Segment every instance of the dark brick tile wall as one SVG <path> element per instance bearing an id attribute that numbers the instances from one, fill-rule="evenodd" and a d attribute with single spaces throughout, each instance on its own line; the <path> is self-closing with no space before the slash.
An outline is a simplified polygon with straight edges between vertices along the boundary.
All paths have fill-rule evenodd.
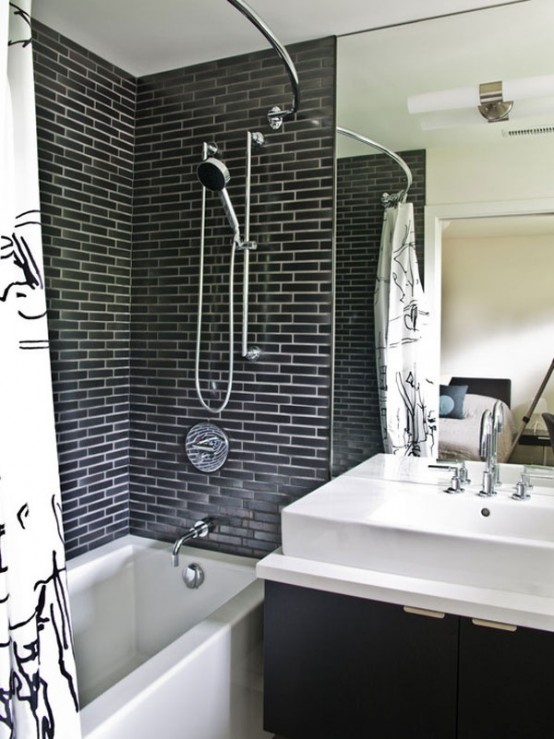
<path id="1" fill-rule="evenodd" d="M 287 75 L 271 50 L 136 80 L 38 23 L 34 26 L 40 174 L 47 290 L 66 546 L 70 557 L 130 531 L 169 540 L 203 514 L 215 514 L 223 524 L 205 545 L 257 556 L 280 545 L 280 508 L 328 479 L 330 420 L 335 41 L 330 39 L 299 45 L 291 50 L 301 78 L 301 113 L 280 132 L 271 132 L 265 119 L 268 108 L 291 101 Z M 231 438 L 231 453 L 225 467 L 210 476 L 196 472 L 184 455 L 183 438 L 191 424 L 209 418 L 198 402 L 194 388 L 194 353 L 197 307 L 201 189 L 194 176 L 203 140 L 216 141 L 233 175 L 229 190 L 242 225 L 244 218 L 245 131 L 260 130 L 267 134 L 267 146 L 253 156 L 251 237 L 259 243 L 251 259 L 251 338 L 265 353 L 256 365 L 241 360 L 239 351 L 242 256 L 237 254 L 234 389 L 228 409 L 215 418 Z M 211 403 L 219 397 L 226 382 L 225 331 L 230 233 L 217 196 L 208 196 L 205 321 L 201 380 Z"/>
<path id="2" fill-rule="evenodd" d="M 280 544 L 280 508 L 328 480 L 330 426 L 335 39 L 299 44 L 290 50 L 301 80 L 301 113 L 280 132 L 271 132 L 265 118 L 270 106 L 290 103 L 290 87 L 283 67 L 272 51 L 246 55 L 141 79 L 138 84 L 136 146 L 135 223 L 133 239 L 131 453 L 131 531 L 171 541 L 187 525 L 209 513 L 222 521 L 212 543 L 235 553 L 262 555 Z M 246 131 L 263 131 L 267 142 L 263 150 L 253 153 L 251 235 L 259 247 L 251 254 L 250 340 L 262 348 L 263 358 L 255 364 L 240 357 L 240 302 L 243 256 L 236 254 L 234 386 L 228 409 L 213 417 L 200 406 L 194 387 L 194 372 L 199 272 L 201 189 L 195 174 L 204 142 L 216 142 L 232 176 L 227 189 L 243 225 Z M 218 405 L 227 387 L 226 330 L 231 233 L 217 194 L 208 194 L 201 383 L 209 404 Z M 184 437 L 194 422 L 214 420 L 230 437 L 230 455 L 224 467 L 209 476 L 195 470 L 184 456 Z"/>
<path id="3" fill-rule="evenodd" d="M 381 232 L 384 212 L 380 197 L 385 192 L 394 193 L 405 187 L 405 177 L 401 169 L 386 154 L 340 158 L 337 165 L 336 255 L 335 276 L 335 373 L 334 378 L 332 474 L 337 475 L 375 454 L 383 451 L 378 410 L 378 396 L 374 346 L 374 321 L 373 298 L 379 254 Z M 425 150 L 404 152 L 400 154 L 412 171 L 413 181 L 408 198 L 414 206 L 416 250 L 420 267 L 420 276 L 423 281 L 423 248 L 425 192 Z"/>
<path id="4" fill-rule="evenodd" d="M 43 237 L 57 435 L 67 553 L 70 557 L 128 532 L 129 444 L 129 357 L 132 203 L 134 147 L 135 80 L 38 23 L 34 25 L 35 79 Z"/>

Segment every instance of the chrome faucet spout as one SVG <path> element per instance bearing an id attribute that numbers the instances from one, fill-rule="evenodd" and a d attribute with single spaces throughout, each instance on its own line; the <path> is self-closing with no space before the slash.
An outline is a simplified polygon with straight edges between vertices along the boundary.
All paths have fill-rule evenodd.
<path id="1" fill-rule="evenodd" d="M 216 523 L 215 519 L 208 517 L 198 521 L 179 538 L 175 542 L 172 552 L 172 558 L 173 566 L 176 567 L 179 565 L 179 552 L 184 543 L 194 539 L 206 537 L 210 532 L 214 531 L 216 527 Z"/>
<path id="2" fill-rule="evenodd" d="M 483 413 L 481 418 L 480 429 L 479 452 L 481 459 L 485 461 L 486 465 L 486 470 L 490 471 L 489 466 L 491 461 L 492 441 L 492 416 L 491 411 L 487 409 Z"/>
<path id="3" fill-rule="evenodd" d="M 495 477 L 494 480 L 495 485 L 500 485 L 501 483 L 499 476 L 498 455 L 498 434 L 504 430 L 504 412 L 502 402 L 498 400 L 494 403 L 492 414 L 492 453 Z"/>
<path id="4" fill-rule="evenodd" d="M 493 414 L 487 408 L 482 415 L 480 429 L 480 442 L 479 449 L 481 459 L 485 461 L 485 467 L 483 473 L 482 486 L 479 495 L 488 497 L 496 494 L 494 482 L 496 477 L 495 444 L 493 440 L 494 435 Z"/>
<path id="5" fill-rule="evenodd" d="M 491 413 L 488 409 L 484 411 L 481 419 L 480 432 L 480 442 L 479 446 L 481 459 L 485 461 L 485 468 L 483 474 L 483 481 L 482 488 L 479 494 L 483 496 L 491 496 L 496 494 L 496 486 L 500 484 L 499 476 L 498 455 L 498 433 L 504 429 L 504 415 L 502 403 L 496 400 Z"/>
<path id="6" fill-rule="evenodd" d="M 177 539 L 174 545 L 172 552 L 172 558 L 173 566 L 176 567 L 179 565 L 179 552 L 184 543 L 194 538 L 195 538 L 195 534 L 188 530 L 184 535 Z"/>

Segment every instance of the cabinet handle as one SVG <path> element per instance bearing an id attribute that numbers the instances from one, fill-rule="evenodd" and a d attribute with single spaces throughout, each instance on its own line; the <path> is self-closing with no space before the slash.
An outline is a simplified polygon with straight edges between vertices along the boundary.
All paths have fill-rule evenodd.
<path id="1" fill-rule="evenodd" d="M 511 632 L 515 632 L 517 630 L 517 626 L 515 625 L 508 624 L 480 619 L 472 618 L 472 623 L 477 626 L 499 630 Z"/>
<path id="2" fill-rule="evenodd" d="M 437 611 L 408 606 L 403 606 L 403 610 L 407 613 L 417 615 L 424 616 L 432 618 L 441 619 L 445 618 L 445 613 Z"/>

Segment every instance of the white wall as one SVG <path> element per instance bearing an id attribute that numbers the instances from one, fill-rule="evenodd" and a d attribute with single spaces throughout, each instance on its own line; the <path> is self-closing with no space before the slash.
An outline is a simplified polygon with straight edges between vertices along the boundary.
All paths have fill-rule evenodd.
<path id="1" fill-rule="evenodd" d="M 427 148 L 426 181 L 426 205 L 518 200 L 554 197 L 554 134 L 542 134 L 527 138 L 504 138 L 500 133 L 498 143 L 494 145 L 466 146 L 458 144 L 456 137 L 456 129 L 452 129 L 452 147 Z"/>
<path id="2" fill-rule="evenodd" d="M 448 375 L 491 377 L 507 377 L 512 379 L 512 405 L 518 424 L 534 397 L 554 356 L 554 236 L 481 237 L 448 239 L 448 228 L 443 235 L 442 264 L 442 300 L 441 373 Z M 554 413 L 554 375 L 543 393 L 550 410 Z"/>

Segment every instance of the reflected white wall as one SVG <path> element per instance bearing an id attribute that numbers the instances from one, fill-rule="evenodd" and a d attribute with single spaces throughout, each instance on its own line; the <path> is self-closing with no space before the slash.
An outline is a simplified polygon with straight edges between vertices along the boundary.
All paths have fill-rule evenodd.
<path id="1" fill-rule="evenodd" d="M 554 349 L 554 303 L 552 299 L 552 276 L 554 272 L 554 236 L 541 235 L 531 236 L 458 238 L 448 239 L 448 228 L 443 235 L 442 256 L 442 298 L 441 373 L 466 376 L 507 377 L 512 378 L 512 405 L 518 424 L 534 396 L 552 360 Z M 550 410 L 554 410 L 554 383 L 550 382 L 544 393 Z"/>

